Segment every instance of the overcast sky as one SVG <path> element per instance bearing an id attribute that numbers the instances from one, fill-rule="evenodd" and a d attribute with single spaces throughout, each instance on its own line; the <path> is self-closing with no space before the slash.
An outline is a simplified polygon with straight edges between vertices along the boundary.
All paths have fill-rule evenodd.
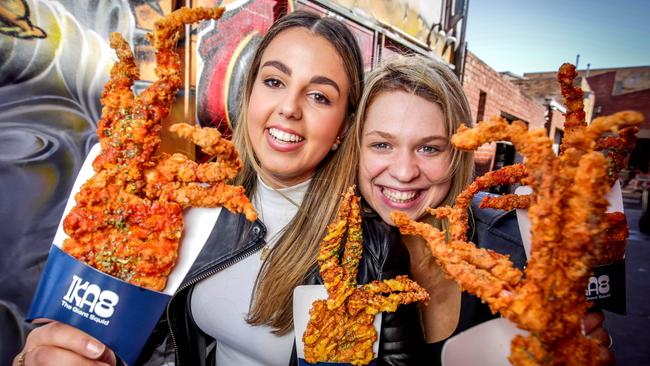
<path id="1" fill-rule="evenodd" d="M 538 0 L 470 0 L 466 38 L 469 50 L 497 71 L 510 71 L 520 75 L 527 72 L 556 70 L 564 62 L 576 63 L 576 54 L 580 54 L 579 68 L 583 69 L 590 63 L 592 69 L 627 66 L 650 66 L 650 0 Z"/>

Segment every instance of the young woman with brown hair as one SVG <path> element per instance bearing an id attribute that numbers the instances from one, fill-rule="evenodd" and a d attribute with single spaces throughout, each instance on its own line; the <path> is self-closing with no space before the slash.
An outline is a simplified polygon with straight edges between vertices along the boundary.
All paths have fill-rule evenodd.
<path id="1" fill-rule="evenodd" d="M 233 139 L 244 163 L 244 168 L 234 182 L 244 186 L 261 219 L 251 224 L 242 217 L 222 209 L 209 238 L 183 283 L 168 305 L 163 325 L 154 331 L 139 363 L 144 363 L 165 338 L 173 346 L 176 365 L 283 365 L 295 363 L 292 305 L 292 291 L 297 285 L 321 283 L 316 262 L 319 244 L 336 212 L 340 193 L 355 180 L 356 166 L 349 161 L 355 151 L 355 142 L 346 137 L 361 95 L 363 76 L 361 55 L 353 35 L 341 21 L 299 11 L 279 19 L 263 38 L 252 60 L 250 71 L 242 92 L 242 104 Z M 60 364 L 102 361 L 113 364 L 112 351 L 75 329 L 59 323 L 51 323 L 31 333 L 21 356 L 23 364 Z M 408 253 L 392 246 L 395 233 L 379 220 L 365 220 L 363 224 L 364 250 L 357 281 L 361 284 L 408 272 Z M 415 307 L 407 306 L 384 316 L 380 337 L 379 364 L 412 364 L 413 353 L 421 340 Z M 159 359 L 149 364 L 158 364 L 172 360 Z"/>

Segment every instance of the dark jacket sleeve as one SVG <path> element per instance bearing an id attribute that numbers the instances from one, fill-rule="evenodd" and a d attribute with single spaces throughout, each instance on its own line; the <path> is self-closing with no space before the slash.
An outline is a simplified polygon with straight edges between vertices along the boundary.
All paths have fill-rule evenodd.
<path id="1" fill-rule="evenodd" d="M 26 338 L 29 332 L 36 326 L 26 322 L 24 317 L 18 307 L 18 306 L 10 302 L 0 300 L 0 365 L 11 365 L 15 356 L 23 349 Z"/>

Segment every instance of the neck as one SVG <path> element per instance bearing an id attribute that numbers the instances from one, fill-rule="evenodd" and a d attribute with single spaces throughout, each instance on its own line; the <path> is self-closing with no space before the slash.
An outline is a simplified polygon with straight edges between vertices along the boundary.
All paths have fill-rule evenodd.
<path id="1" fill-rule="evenodd" d="M 292 187 L 300 184 L 305 182 L 309 180 L 314 176 L 314 172 L 301 176 L 288 178 L 284 177 L 278 177 L 268 173 L 260 172 L 258 176 L 264 184 L 274 189 L 279 189 Z"/>
<path id="2" fill-rule="evenodd" d="M 255 194 L 261 193 L 272 201 L 279 199 L 282 201 L 289 203 L 297 208 L 299 208 L 303 198 L 310 184 L 310 179 L 307 180 L 289 187 L 276 188 L 268 184 L 258 176 L 258 187 Z"/>

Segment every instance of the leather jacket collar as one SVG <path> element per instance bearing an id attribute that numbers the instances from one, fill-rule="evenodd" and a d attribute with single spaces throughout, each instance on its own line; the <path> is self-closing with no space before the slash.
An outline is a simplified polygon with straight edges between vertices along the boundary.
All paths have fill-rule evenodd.
<path id="1" fill-rule="evenodd" d="M 252 223 L 246 221 L 243 215 L 235 215 L 223 209 L 205 245 L 176 294 L 171 299 L 166 312 L 166 324 L 156 329 L 148 344 L 159 344 L 164 337 L 171 332 L 171 338 L 176 347 L 176 366 L 213 364 L 206 351 L 213 340 L 201 331 L 192 318 L 190 302 L 194 284 L 222 270 L 261 249 L 264 244 L 265 226 L 259 221 Z M 360 263 L 358 275 L 358 284 L 364 284 L 376 279 L 393 278 L 398 275 L 408 273 L 409 263 L 407 250 L 401 243 L 397 230 L 388 226 L 375 216 L 364 214 L 363 225 L 363 258 Z M 422 345 L 422 337 L 416 307 L 412 304 L 398 308 L 397 312 L 384 314 L 380 339 L 379 364 L 404 365 L 415 364 L 411 357 L 417 353 L 416 349 Z M 316 267 L 305 283 L 310 284 L 322 283 Z M 144 350 L 139 361 L 147 360 L 153 347 Z M 290 364 L 295 364 L 295 355 L 291 356 Z"/>

